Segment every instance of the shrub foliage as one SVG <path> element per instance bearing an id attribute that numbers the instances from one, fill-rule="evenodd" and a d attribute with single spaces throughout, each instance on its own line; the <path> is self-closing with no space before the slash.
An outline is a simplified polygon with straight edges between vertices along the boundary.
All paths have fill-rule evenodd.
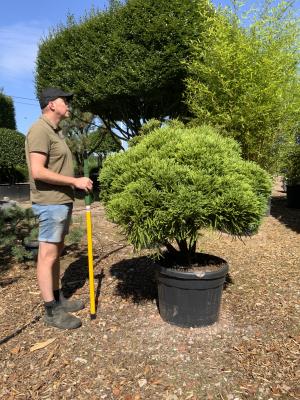
<path id="1" fill-rule="evenodd" d="M 271 181 L 269 175 L 256 164 L 242 159 L 239 145 L 232 139 L 223 137 L 212 128 L 207 126 L 188 128 L 174 124 L 153 131 L 125 152 L 108 157 L 100 174 L 101 193 L 109 218 L 122 227 L 129 240 L 137 249 L 146 248 L 158 248 L 163 245 L 175 251 L 173 244 L 177 243 L 181 253 L 189 256 L 195 253 L 196 242 L 200 228 L 212 228 L 238 236 L 257 230 L 265 212 L 271 189 Z"/>
<path id="2" fill-rule="evenodd" d="M 31 208 L 26 209 L 16 206 L 12 206 L 6 209 L 0 208 L 0 252 L 4 252 L 7 257 L 12 257 L 19 262 L 33 258 L 33 254 L 25 249 L 25 245 L 32 240 L 35 240 L 37 236 L 38 224 L 36 219 L 33 214 Z"/>

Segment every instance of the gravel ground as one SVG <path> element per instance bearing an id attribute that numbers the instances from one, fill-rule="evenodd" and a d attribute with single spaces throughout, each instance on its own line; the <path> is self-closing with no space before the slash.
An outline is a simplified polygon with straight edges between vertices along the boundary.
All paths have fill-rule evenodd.
<path id="1" fill-rule="evenodd" d="M 5 255 L 1 256 L 0 275 L 1 306 L 0 311 L 0 339 L 7 338 L 0 348 L 0 399 L 100 399 L 153 400 L 224 399 L 228 400 L 251 399 L 300 399 L 299 347 L 300 343 L 299 318 L 300 210 L 286 208 L 285 196 L 278 181 L 274 188 L 270 216 L 265 217 L 258 235 L 240 241 L 223 234 L 206 231 L 198 242 L 198 249 L 221 257 L 228 261 L 230 269 L 230 281 L 223 293 L 222 307 L 219 321 L 210 327 L 189 329 L 173 326 L 161 320 L 156 303 L 155 264 L 143 254 L 136 255 L 118 231 L 117 227 L 106 220 L 103 208 L 99 203 L 94 203 L 92 211 L 93 220 L 97 319 L 90 320 L 88 307 L 77 314 L 83 319 L 83 327 L 74 331 L 61 331 L 44 325 L 41 315 L 42 309 L 33 266 L 7 264 Z M 84 242 L 78 250 L 69 248 L 62 260 L 62 277 L 65 289 L 76 298 L 80 297 L 89 302 L 86 249 Z M 84 206 L 76 204 L 77 224 L 84 224 Z"/>

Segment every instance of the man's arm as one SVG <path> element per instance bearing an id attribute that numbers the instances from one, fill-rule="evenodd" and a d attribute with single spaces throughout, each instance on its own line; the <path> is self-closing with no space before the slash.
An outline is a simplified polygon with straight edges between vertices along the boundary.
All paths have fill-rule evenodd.
<path id="1" fill-rule="evenodd" d="M 34 180 L 38 180 L 52 184 L 66 186 L 73 186 L 79 189 L 88 191 L 92 190 L 93 181 L 86 177 L 76 178 L 59 174 L 52 171 L 45 167 L 47 159 L 47 155 L 44 153 L 36 152 L 32 152 L 29 154 L 30 160 L 31 174 Z"/>

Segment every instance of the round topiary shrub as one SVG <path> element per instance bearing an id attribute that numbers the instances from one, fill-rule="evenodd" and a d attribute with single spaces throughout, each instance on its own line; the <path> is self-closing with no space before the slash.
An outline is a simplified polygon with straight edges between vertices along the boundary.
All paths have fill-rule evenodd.
<path id="1" fill-rule="evenodd" d="M 106 160 L 100 175 L 101 196 L 109 218 L 121 226 L 129 241 L 136 249 L 165 247 L 174 253 L 179 252 L 187 262 L 191 261 L 196 249 L 196 243 L 200 229 L 208 227 L 241 237 L 247 232 L 256 232 L 266 211 L 269 197 L 271 193 L 271 177 L 256 164 L 242 159 L 239 145 L 233 139 L 221 137 L 212 127 L 206 126 L 188 128 L 174 123 L 169 126 L 154 130 L 134 146 L 124 152 L 112 155 Z"/>

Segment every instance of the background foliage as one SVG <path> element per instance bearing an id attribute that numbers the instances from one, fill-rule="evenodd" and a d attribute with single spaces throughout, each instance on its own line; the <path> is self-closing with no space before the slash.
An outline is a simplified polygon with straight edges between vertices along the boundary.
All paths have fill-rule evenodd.
<path id="1" fill-rule="evenodd" d="M 18 180 L 20 182 L 24 180 L 27 171 L 26 167 L 25 148 L 25 136 L 22 134 L 14 130 L 4 128 L 0 128 L 0 144 L 1 142 L 0 151 L 0 183 L 14 183 Z"/>
<path id="2" fill-rule="evenodd" d="M 113 0 L 108 10 L 91 13 L 77 23 L 71 15 L 66 24 L 56 28 L 40 44 L 37 61 L 36 86 L 38 91 L 41 87 L 52 85 L 63 87 L 76 93 L 77 108 L 101 117 L 104 127 L 123 140 L 128 140 L 139 134 L 144 123 L 154 118 L 161 122 L 168 119 L 178 118 L 185 122 L 194 117 L 193 124 L 198 125 L 205 123 L 217 127 L 223 135 L 237 139 L 241 146 L 243 158 L 253 160 L 273 174 L 279 171 L 285 145 L 292 142 L 299 130 L 300 97 L 299 72 L 299 21 L 291 14 L 292 2 L 265 0 L 256 12 L 250 10 L 246 16 L 241 15 L 238 2 L 233 0 L 233 9 L 215 10 L 210 0 L 156 0 L 128 0 L 124 4 Z"/>
<path id="3" fill-rule="evenodd" d="M 0 128 L 5 128 L 9 129 L 16 130 L 15 110 L 14 107 L 13 101 L 11 97 L 7 96 L 0 90 Z"/>
<path id="4" fill-rule="evenodd" d="M 241 145 L 244 158 L 256 161 L 263 167 L 272 172 L 279 170 L 280 151 L 284 150 L 284 144 L 292 141 L 299 128 L 300 105 L 299 64 L 299 21 L 291 14 L 288 2 L 282 2 L 276 7 L 272 7 L 272 1 L 265 1 L 260 10 L 260 15 L 248 16 L 246 21 L 238 16 L 238 6 L 234 13 L 226 12 L 210 15 L 206 14 L 203 33 L 192 45 L 193 59 L 186 63 L 188 70 L 186 101 L 191 111 L 197 119 L 196 123 L 208 123 L 219 127 L 223 133 L 237 139 Z"/>
<path id="5" fill-rule="evenodd" d="M 198 31 L 202 29 L 202 18 L 198 5 L 212 13 L 212 5 L 205 0 L 134 0 L 128 0 L 123 6 L 115 1 L 110 9 L 96 13 L 92 12 L 89 16 L 77 23 L 70 17 L 66 26 L 57 27 L 40 45 L 37 61 L 36 86 L 38 90 L 43 87 L 52 85 L 67 88 L 76 94 L 77 107 L 100 117 L 108 129 L 116 128 L 121 138 L 127 140 L 137 134 L 142 124 L 151 118 L 163 119 L 167 117 L 186 117 L 189 113 L 183 101 L 184 83 L 186 76 L 186 66 L 182 64 L 182 60 L 188 58 L 190 50 L 189 45 L 190 40 L 197 37 Z"/>
<path id="6" fill-rule="evenodd" d="M 95 117 L 93 114 L 86 112 L 81 112 L 77 110 L 72 112 L 71 117 L 61 122 L 61 125 L 64 136 L 66 137 L 67 143 L 73 155 L 75 162 L 75 171 L 78 176 L 83 176 L 84 170 L 84 159 L 93 156 L 98 158 L 97 163 L 98 171 L 104 158 L 111 152 L 120 150 L 121 146 L 120 140 L 116 138 L 113 138 L 109 130 L 103 126 L 99 126 L 95 124 Z"/>

